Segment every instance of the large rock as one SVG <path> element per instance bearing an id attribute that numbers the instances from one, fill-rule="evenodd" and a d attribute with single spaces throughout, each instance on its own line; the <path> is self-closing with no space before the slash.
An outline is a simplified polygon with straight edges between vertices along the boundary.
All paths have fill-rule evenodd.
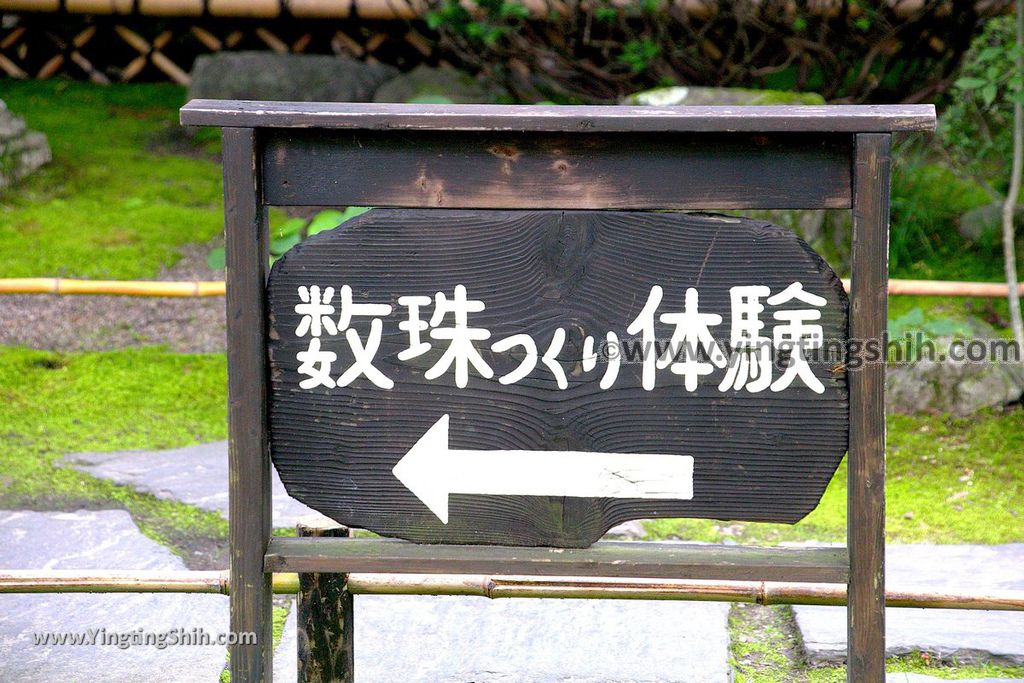
<path id="1" fill-rule="evenodd" d="M 197 58 L 193 67 L 188 94 L 189 98 L 297 101 L 367 102 L 371 100 L 380 85 L 397 74 L 398 70 L 388 65 L 366 63 L 344 56 L 279 54 L 274 52 L 240 51 L 204 55 Z"/>
<path id="2" fill-rule="evenodd" d="M 886 613 L 886 652 L 888 656 L 905 655 L 920 651 L 929 653 L 945 661 L 991 661 L 1024 664 L 1024 612 L 949 609 L 887 608 Z M 887 590 L 947 593 L 970 590 L 991 591 L 1024 589 L 1024 577 L 1019 570 L 1024 564 L 1024 544 L 988 546 L 915 544 L 911 545 L 889 545 L 886 549 Z M 800 605 L 793 609 L 810 664 L 840 663 L 846 659 L 846 608 Z"/>
<path id="3" fill-rule="evenodd" d="M 922 354 L 920 359 L 890 363 L 886 377 L 886 407 L 888 412 L 910 414 L 926 413 L 965 416 L 986 408 L 1002 406 L 1019 400 L 1024 393 L 1024 364 L 1002 361 L 997 358 L 987 358 L 977 361 L 951 359 L 948 352 L 955 337 L 943 335 L 928 335 L 926 328 L 922 333 L 934 346 L 934 359 Z M 1009 340 L 1000 338 L 992 327 L 983 321 L 971 318 L 962 323 L 970 332 L 964 342 L 993 346 L 1007 344 Z M 890 342 L 899 342 L 901 338 L 891 338 Z"/>
<path id="4" fill-rule="evenodd" d="M 172 633 L 197 639 L 203 633 L 212 639 L 229 631 L 228 597 L 220 595 L 154 594 L 50 594 L 0 594 L 0 681 L 7 683 L 47 683 L 59 681 L 103 681 L 107 683 L 181 683 L 187 681 L 217 681 L 226 663 L 226 648 L 221 645 L 171 645 Z M 133 570 L 180 571 L 186 568 L 180 558 L 139 531 L 126 511 L 112 510 L 72 512 L 0 511 L 0 569 L 53 570 Z M 92 633 L 101 644 L 45 644 L 35 639 L 63 633 L 89 638 Z M 153 639 L 152 644 L 132 644 L 127 640 L 135 632 Z M 166 638 L 162 649 L 157 639 Z"/>
<path id="5" fill-rule="evenodd" d="M 9 111 L 4 102 L 0 99 L 0 191 L 12 185 L 52 159 L 51 151 L 44 133 L 29 130 L 23 120 Z"/>
<path id="6" fill-rule="evenodd" d="M 385 83 L 377 90 L 373 100 L 380 103 L 424 103 L 439 102 L 462 103 L 494 103 L 509 98 L 508 92 L 493 83 L 485 83 L 464 72 L 459 71 L 449 66 L 433 67 L 421 64 L 409 72 L 399 75 Z"/>
<path id="7" fill-rule="evenodd" d="M 627 96 L 622 103 L 627 105 L 670 106 L 684 105 L 691 106 L 727 105 L 731 106 L 742 105 L 776 105 L 789 104 L 822 105 L 826 103 L 823 97 L 816 93 L 738 88 L 723 88 L 680 86 L 672 86 L 643 91 Z"/>

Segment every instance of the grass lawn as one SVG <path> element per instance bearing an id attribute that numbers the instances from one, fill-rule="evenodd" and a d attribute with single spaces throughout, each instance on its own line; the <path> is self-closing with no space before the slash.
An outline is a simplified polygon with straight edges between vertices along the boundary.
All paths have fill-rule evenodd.
<path id="1" fill-rule="evenodd" d="M 226 437 L 226 365 L 224 355 L 183 355 L 152 349 L 69 355 L 0 347 L 0 432 L 4 446 L 0 451 L 0 509 L 29 509 L 125 508 L 147 535 L 177 550 L 192 543 L 195 538 L 226 539 L 227 524 L 219 515 L 179 503 L 162 500 L 59 465 L 61 458 L 67 453 L 143 448 L 170 448 L 222 439 Z"/>
<path id="2" fill-rule="evenodd" d="M 177 110 L 185 100 L 184 88 L 162 84 L 97 86 L 64 81 L 2 81 L 2 97 L 12 111 L 25 118 L 28 125 L 47 134 L 55 160 L 0 197 L 0 277 L 72 276 L 99 279 L 142 279 L 154 277 L 162 266 L 174 265 L 182 244 L 208 241 L 222 231 L 220 171 L 214 141 L 203 146 L 187 143 L 177 123 Z"/>
<path id="3" fill-rule="evenodd" d="M 989 412 L 969 418 L 890 416 L 887 421 L 888 433 L 887 475 L 887 538 L 889 542 L 979 543 L 986 544 L 1024 542 L 1024 470 L 1021 466 L 1020 444 L 1024 443 L 1024 410 L 1018 408 Z M 826 542 L 845 541 L 846 473 L 844 460 L 817 509 L 796 525 L 718 522 L 707 520 L 656 520 L 645 523 L 651 539 L 677 538 L 715 542 L 730 537 L 741 541 L 770 543 L 807 540 Z"/>

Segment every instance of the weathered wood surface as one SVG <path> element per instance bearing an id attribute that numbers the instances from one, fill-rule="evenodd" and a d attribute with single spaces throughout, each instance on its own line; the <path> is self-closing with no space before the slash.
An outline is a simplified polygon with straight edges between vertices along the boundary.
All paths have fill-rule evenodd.
<path id="1" fill-rule="evenodd" d="M 297 683 L 352 683 L 354 679 L 354 631 L 353 596 L 348 589 L 348 573 L 331 572 L 307 572 L 299 574 L 299 590 L 296 603 L 297 615 Z M 296 530 L 299 538 L 346 538 L 351 534 L 348 528 L 332 523 L 324 524 L 322 520 L 300 520 Z"/>
<path id="2" fill-rule="evenodd" d="M 850 548 L 851 575 L 849 585 L 847 681 L 881 683 L 885 678 L 885 428 L 885 362 L 874 362 L 849 373 L 851 420 L 848 471 L 847 541 Z M 887 316 L 888 243 L 890 183 L 890 135 L 874 134 L 856 137 L 855 198 L 853 210 L 853 243 L 851 339 L 881 343 L 886 330 Z"/>
<path id="3" fill-rule="evenodd" d="M 332 539 L 273 537 L 265 560 L 267 572 L 342 572 L 346 573 L 469 574 L 592 577 L 661 578 L 684 579 L 790 581 L 818 583 L 844 583 L 848 577 L 846 548 L 831 547 L 797 548 L 708 545 L 669 543 L 599 542 L 586 549 L 566 549 L 496 546 L 418 544 L 392 539 L 370 538 Z"/>
<path id="4" fill-rule="evenodd" d="M 720 345 L 730 340 L 730 286 L 760 284 L 777 294 L 795 281 L 826 300 L 820 321 L 825 338 L 844 343 L 847 327 L 847 299 L 839 280 L 823 261 L 789 231 L 755 220 L 671 213 L 505 212 L 374 210 L 336 230 L 306 240 L 276 263 L 268 283 L 271 373 L 270 428 L 273 460 L 290 495 L 344 524 L 417 541 L 585 547 L 613 525 L 629 519 L 678 516 L 794 523 L 814 508 L 846 449 L 848 422 L 846 379 L 839 362 L 811 363 L 825 390 L 817 395 L 798 380 L 780 393 L 717 389 L 725 370 L 702 377 L 695 391 L 685 391 L 681 378 L 661 369 L 654 390 L 642 389 L 642 362 L 623 362 L 611 389 L 599 389 L 604 363 L 589 372 L 581 368 L 583 334 L 603 340 L 607 330 L 627 339 L 626 327 L 637 317 L 654 284 L 665 289 L 659 313 L 683 311 L 686 288 L 698 288 L 700 311 L 722 314 L 722 324 L 711 330 Z M 568 451 L 694 455 L 693 500 L 671 500 L 451 494 L 449 524 L 444 524 L 392 474 L 392 468 L 442 415 L 450 414 L 450 447 L 469 450 Z M 569 382 L 562 391 L 542 364 L 515 385 L 499 385 L 497 378 L 517 368 L 520 359 L 478 347 L 496 375 L 487 381 L 472 371 L 466 388 L 457 388 L 451 371 L 429 382 L 423 376 L 445 350 L 439 341 L 424 355 L 401 362 L 396 356 L 410 341 L 398 324 L 407 316 L 397 297 L 452 292 L 460 284 L 487 309 L 470 315 L 470 325 L 491 331 L 491 342 L 527 331 L 543 351 L 558 328 L 567 329 L 566 343 L 556 357 Z M 296 354 L 307 349 L 310 337 L 297 338 L 299 287 L 313 285 L 353 288 L 355 303 L 391 303 L 374 365 L 396 384 L 383 391 L 361 376 L 347 387 L 300 389 Z M 323 348 L 338 353 L 331 375 L 338 377 L 354 360 L 344 335 L 323 338 Z M 372 319 L 355 316 L 351 328 L 366 341 Z M 668 341 L 672 327 L 657 322 L 654 336 Z"/>
<path id="5" fill-rule="evenodd" d="M 264 200 L 271 205 L 355 205 L 379 207 L 621 209 L 849 208 L 851 201 L 852 136 L 841 134 L 721 134 L 653 133 L 633 135 L 487 132 L 274 130 L 267 132 L 263 160 Z"/>
<path id="6" fill-rule="evenodd" d="M 275 128 L 519 131 L 542 132 L 816 132 L 883 132 L 933 130 L 935 125 L 934 105 L 719 106 L 654 107 L 650 106 L 421 104 L 404 104 L 234 101 L 195 99 L 181 109 L 180 120 L 183 125 L 204 126 Z"/>
<path id="7" fill-rule="evenodd" d="M 230 580 L 232 589 L 230 625 L 233 633 L 257 633 L 257 643 L 237 643 L 230 646 L 230 668 L 233 681 L 261 681 L 270 674 L 272 650 L 271 575 L 263 573 L 263 557 L 271 531 L 271 482 L 267 435 L 267 389 L 266 326 L 264 286 L 268 256 L 268 235 L 265 210 L 259 197 L 256 131 L 249 129 L 228 129 L 223 132 L 223 165 L 227 275 L 226 294 L 228 387 L 229 405 L 228 419 Z"/>

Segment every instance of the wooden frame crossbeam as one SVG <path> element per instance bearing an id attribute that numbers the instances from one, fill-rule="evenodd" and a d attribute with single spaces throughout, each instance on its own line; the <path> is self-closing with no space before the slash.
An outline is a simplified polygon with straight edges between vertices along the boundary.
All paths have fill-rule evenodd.
<path id="1" fill-rule="evenodd" d="M 302 538 L 276 537 L 271 539 L 263 568 L 269 572 L 365 573 L 510 574 L 549 576 L 655 578 L 733 580 L 782 580 L 821 583 L 845 583 L 848 578 L 848 556 L 845 548 L 822 547 L 804 548 L 773 548 L 663 543 L 600 542 L 586 549 L 562 549 L 494 546 L 418 544 L 389 539 L 371 538 Z"/>

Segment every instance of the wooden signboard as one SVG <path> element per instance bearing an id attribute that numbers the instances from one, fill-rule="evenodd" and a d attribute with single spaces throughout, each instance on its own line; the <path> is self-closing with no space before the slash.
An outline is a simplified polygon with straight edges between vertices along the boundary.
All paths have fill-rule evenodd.
<path id="1" fill-rule="evenodd" d="M 362 572 L 838 582 L 848 585 L 848 681 L 878 683 L 884 680 L 885 363 L 869 362 L 863 349 L 882 343 L 886 322 L 890 152 L 893 133 L 934 129 L 932 105 L 705 107 L 418 105 L 194 101 L 182 108 L 183 125 L 222 127 L 226 230 L 229 412 L 231 631 L 257 633 L 257 639 L 231 645 L 230 666 L 234 683 L 267 682 L 272 672 L 271 572 L 299 572 L 310 635 L 304 642 L 320 666 L 301 671 L 301 680 L 353 680 L 352 599 L 343 575 Z M 813 509 L 845 450 L 848 458 L 847 547 L 758 547 L 594 541 L 613 523 L 639 517 L 683 516 L 794 522 Z M 850 209 L 853 231 L 851 300 L 827 265 L 787 230 L 758 221 L 665 211 L 772 209 Z M 267 206 L 379 206 L 340 228 L 309 239 L 277 262 L 269 279 Z M 271 457 L 290 493 L 335 519 L 402 539 L 272 536 Z M 849 338 L 847 362 L 833 352 Z M 314 613 L 335 615 L 319 628 Z M 325 593 L 315 586 L 339 574 Z"/>
<path id="2" fill-rule="evenodd" d="M 848 399 L 844 363 L 848 299 L 833 270 L 790 230 L 746 218 L 661 212 L 378 210 L 302 242 L 276 263 L 268 281 L 271 455 L 289 494 L 344 524 L 416 541 L 581 547 L 595 542 L 610 526 L 630 519 L 660 517 L 795 522 L 815 507 L 847 447 Z"/>

